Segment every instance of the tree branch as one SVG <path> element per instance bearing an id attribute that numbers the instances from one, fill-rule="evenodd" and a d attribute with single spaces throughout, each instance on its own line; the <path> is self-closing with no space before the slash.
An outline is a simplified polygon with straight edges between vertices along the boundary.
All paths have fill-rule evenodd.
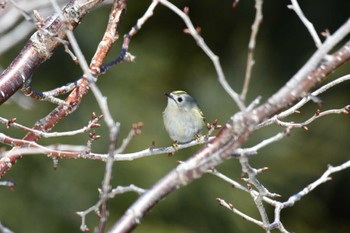
<path id="1" fill-rule="evenodd" d="M 327 75 L 338 67 L 346 62 L 350 57 L 350 53 L 349 44 L 346 44 L 333 55 L 333 59 L 324 63 L 319 66 L 322 60 L 332 48 L 338 44 L 350 31 L 350 21 L 348 20 L 341 28 L 336 31 L 334 35 L 328 37 L 324 43 L 312 56 L 309 60 L 278 92 L 268 99 L 268 101 L 250 112 L 240 112 L 231 117 L 224 127 L 218 134 L 216 138 L 196 153 L 189 159 L 181 164 L 152 186 L 153 187 L 138 199 L 113 226 L 110 231 L 114 233 L 121 232 L 128 232 L 136 226 L 147 212 L 151 209 L 161 200 L 177 188 L 181 186 L 187 185 L 196 179 L 200 178 L 207 170 L 220 164 L 231 157 L 234 151 L 244 143 L 259 123 L 278 112 L 295 101 L 307 95 L 311 89 L 324 80 Z"/>
<path id="2" fill-rule="evenodd" d="M 252 26 L 251 27 L 251 34 L 248 46 L 248 53 L 247 60 L 246 69 L 243 87 L 242 91 L 240 96 L 242 100 L 245 100 L 248 92 L 249 86 L 250 81 L 253 67 L 255 63 L 254 58 L 254 54 L 256 42 L 257 35 L 260 27 L 260 25 L 263 19 L 262 8 L 263 4 L 263 0 L 256 0 L 255 3 L 256 12 L 255 19 Z"/>
<path id="3" fill-rule="evenodd" d="M 77 86 L 68 96 L 65 101 L 68 104 L 58 106 L 45 117 L 37 122 L 32 129 L 46 132 L 51 130 L 59 121 L 71 113 L 75 111 L 78 106 L 89 89 L 89 82 L 87 78 L 82 78 L 77 82 Z M 118 26 L 125 11 L 127 0 L 119 0 L 112 12 L 116 11 L 117 13 L 111 15 L 105 34 L 91 62 L 90 67 L 92 74 L 98 75 L 105 58 L 110 49 L 116 38 L 118 38 Z M 0 158 L 0 179 L 21 156 L 12 154 L 12 158 Z M 35 141 L 39 139 L 38 135 L 29 132 L 24 138 L 24 140 L 31 141 Z M 84 4 L 85 10 L 82 10 L 83 13 L 97 4 L 98 2 L 94 1 L 90 1 Z M 56 16 L 55 20 L 61 23 L 62 28 L 60 32 L 65 35 L 66 31 L 66 27 L 63 27 L 60 17 Z M 63 15 L 67 17 L 65 12 L 73 10 L 66 6 L 63 11 Z M 1 92 L 1 75 L 0 77 L 0 94 Z M 69 4 L 75 4 L 74 0 Z M 109 119 L 106 115 L 104 120 Z M 8 70 L 11 70 L 9 66 Z M 14 151 L 17 148 L 13 148 Z"/>
<path id="4" fill-rule="evenodd" d="M 291 0 L 292 5 L 288 5 L 288 8 L 294 10 L 295 12 L 298 16 L 309 32 L 312 37 L 317 48 L 321 46 L 322 44 L 322 43 L 312 23 L 306 18 L 299 5 L 297 1 L 298 0 Z"/>
<path id="5" fill-rule="evenodd" d="M 26 83 L 30 82 L 31 77 L 35 71 L 40 65 L 42 63 L 52 56 L 55 49 L 61 45 L 61 43 L 53 38 L 52 35 L 62 39 L 66 37 L 65 33 L 67 28 L 74 29 L 80 22 L 85 15 L 95 7 L 101 3 L 101 0 L 92 0 L 87 2 L 83 0 L 72 0 L 64 7 L 63 12 L 65 19 L 63 22 L 57 15 L 53 15 L 48 18 L 42 27 L 46 30 L 39 30 L 33 34 L 19 54 L 9 66 L 6 70 L 4 70 L 0 76 L 0 105 L 4 102 Z"/>

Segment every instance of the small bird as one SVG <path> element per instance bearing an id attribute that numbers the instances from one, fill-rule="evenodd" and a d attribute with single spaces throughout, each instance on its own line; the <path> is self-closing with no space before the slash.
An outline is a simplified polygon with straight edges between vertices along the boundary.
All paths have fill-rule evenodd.
<path id="1" fill-rule="evenodd" d="M 205 118 L 202 112 L 198 106 L 194 98 L 192 97 L 184 91 L 178 90 L 180 91 L 174 91 L 170 93 L 165 93 L 168 100 L 167 105 L 163 113 L 163 119 L 166 130 L 173 141 L 174 139 L 174 146 L 178 143 L 186 143 L 198 138 L 201 132 L 205 125 Z"/>

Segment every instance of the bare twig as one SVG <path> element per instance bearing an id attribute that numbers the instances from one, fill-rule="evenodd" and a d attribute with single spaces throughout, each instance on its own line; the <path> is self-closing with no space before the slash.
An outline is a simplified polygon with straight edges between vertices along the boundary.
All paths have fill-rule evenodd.
<path id="1" fill-rule="evenodd" d="M 37 100 L 44 101 L 48 101 L 54 104 L 59 105 L 67 105 L 67 103 L 65 101 L 55 97 L 51 95 L 46 95 L 45 93 L 39 92 L 38 92 L 34 90 L 30 87 L 29 86 L 27 87 L 22 87 L 21 89 L 24 94 L 25 95 Z"/>
<path id="2" fill-rule="evenodd" d="M 311 117 L 307 120 L 301 123 L 288 122 L 284 122 L 278 119 L 278 117 L 274 118 L 276 123 L 279 125 L 286 127 L 291 127 L 302 128 L 307 130 L 307 125 L 311 123 L 317 119 L 324 116 L 331 114 L 349 114 L 350 109 L 350 105 L 348 105 L 344 107 L 343 108 L 327 110 L 325 111 L 318 111 Z"/>
<path id="3" fill-rule="evenodd" d="M 114 65 L 117 64 L 122 61 L 127 60 L 132 61 L 136 58 L 127 52 L 131 41 L 131 38 L 136 35 L 136 34 L 142 27 L 150 17 L 152 17 L 155 8 L 158 4 L 158 1 L 152 1 L 152 2 L 142 17 L 138 19 L 136 25 L 132 27 L 132 28 L 128 33 L 124 35 L 124 39 L 123 41 L 121 54 L 116 58 L 110 62 L 101 67 L 100 72 L 104 73 Z"/>
<path id="4" fill-rule="evenodd" d="M 142 122 L 138 122 L 138 123 L 133 124 L 131 129 L 127 137 L 123 139 L 121 146 L 114 151 L 114 154 L 118 154 L 122 153 L 126 148 L 127 146 L 133 138 L 137 135 L 141 134 L 141 130 L 143 126 L 143 124 Z M 115 159 L 115 155 L 113 156 Z"/>
<path id="5" fill-rule="evenodd" d="M 278 229 L 282 232 L 287 232 L 280 220 L 280 213 L 282 209 L 293 204 L 323 182 L 329 181 L 329 175 L 340 170 L 328 169 L 322 177 L 297 194 L 291 197 L 285 202 L 278 202 L 271 199 L 279 195 L 270 193 L 257 179 L 257 174 L 267 169 L 256 169 L 249 165 L 250 156 L 256 153 L 260 149 L 285 137 L 293 127 L 302 127 L 321 117 L 331 114 L 349 113 L 349 106 L 339 109 L 334 109 L 316 113 L 313 117 L 302 123 L 295 123 L 283 122 L 277 117 L 272 117 L 271 123 L 277 123 L 287 127 L 284 131 L 250 148 L 239 149 L 251 133 L 257 129 L 257 125 L 301 97 L 312 98 L 308 93 L 317 84 L 324 80 L 325 76 L 349 59 L 349 44 L 344 46 L 329 60 L 322 62 L 327 53 L 349 32 L 349 25 L 345 25 L 332 36 L 329 36 L 325 42 L 308 62 L 281 90 L 260 106 L 253 104 L 247 108 L 228 84 L 223 72 L 218 58 L 207 46 L 194 27 L 186 14 L 166 0 L 154 0 L 144 15 L 124 38 L 121 56 L 117 60 L 126 58 L 130 39 L 141 27 L 152 14 L 155 7 L 160 3 L 172 10 L 182 18 L 188 27 L 188 31 L 199 45 L 212 61 L 218 74 L 221 84 L 243 111 L 232 116 L 216 137 L 203 136 L 200 141 L 195 141 L 181 145 L 176 149 L 180 149 L 199 144 L 210 142 L 187 161 L 182 163 L 175 169 L 160 180 L 148 191 L 133 186 L 110 189 L 113 162 L 119 160 L 130 160 L 156 154 L 162 154 L 175 151 L 173 147 L 155 148 L 153 145 L 148 149 L 130 154 L 122 154 L 127 145 L 140 129 L 139 124 L 132 129 L 119 148 L 115 148 L 119 129 L 119 123 L 114 121 L 108 107 L 107 99 L 95 84 L 96 78 L 100 73 L 104 71 L 102 63 L 111 45 L 118 37 L 118 24 L 125 8 L 126 2 L 116 0 L 112 10 L 110 19 L 106 33 L 100 44 L 106 47 L 98 50 L 89 67 L 71 31 L 66 32 L 85 75 L 78 83 L 73 93 L 80 97 L 74 98 L 71 94 L 65 103 L 54 110 L 49 117 L 37 123 L 33 129 L 29 129 L 14 122 L 5 119 L 4 123 L 9 127 L 15 125 L 30 132 L 24 139 L 16 139 L 0 133 L 0 139 L 5 143 L 17 148 L 0 156 L 0 176 L 10 168 L 21 155 L 28 153 L 44 153 L 55 159 L 63 157 L 74 158 L 98 159 L 107 162 L 99 200 L 95 205 L 85 211 L 78 212 L 82 219 L 81 230 L 88 230 L 85 221 L 85 216 L 93 211 L 97 212 L 101 216 L 98 232 L 103 232 L 107 218 L 107 201 L 122 192 L 133 191 L 145 194 L 137 200 L 114 226 L 111 232 L 125 232 L 135 227 L 146 213 L 163 198 L 174 190 L 199 178 L 205 173 L 209 172 L 251 195 L 260 213 L 262 221 L 253 218 L 241 212 L 222 199 L 216 199 L 219 203 L 239 215 L 263 228 L 268 232 L 273 229 Z M 105 122 L 109 130 L 109 148 L 107 154 L 97 154 L 91 153 L 91 146 L 72 146 L 66 151 L 61 148 L 65 145 L 49 146 L 43 146 L 34 141 L 45 135 L 54 135 L 54 133 L 40 133 L 51 129 L 60 120 L 75 110 L 81 99 L 90 87 L 105 117 Z M 243 179 L 248 183 L 246 187 L 216 171 L 214 167 L 232 157 L 233 154 L 239 154 L 238 158 L 242 167 L 242 171 L 249 175 Z M 270 223 L 264 206 L 264 201 L 275 206 L 275 217 L 274 222 Z M 246 75 L 251 76 L 252 62 L 247 69 Z M 61 136 L 68 135 L 75 131 L 57 133 Z M 344 169 L 350 167 L 347 161 L 340 169 Z M 65 20 L 61 13 L 56 6 L 56 10 L 60 12 L 61 20 Z M 253 28 L 251 38 L 255 43 L 256 33 L 253 40 Z M 287 110 L 291 115 L 293 107 Z M 254 61 L 253 52 L 250 59 Z M 263 1 L 255 0 L 257 4 Z M 23 75 L 23 79 L 28 78 Z"/>
<path id="6" fill-rule="evenodd" d="M 84 133 L 90 130 L 90 129 L 100 127 L 98 123 L 98 121 L 102 118 L 98 117 L 97 117 L 89 121 L 88 125 L 80 129 L 76 130 L 69 131 L 63 132 L 45 132 L 27 127 L 17 123 L 15 118 L 10 119 L 10 120 L 0 117 L 0 123 L 4 124 L 8 128 L 13 127 L 24 130 L 24 131 L 33 133 L 39 136 L 40 137 L 48 138 L 50 137 L 54 137 L 71 136 L 79 134 Z"/>
<path id="7" fill-rule="evenodd" d="M 86 76 L 78 82 L 78 86 L 73 90 L 65 100 L 67 104 L 58 106 L 45 117 L 36 123 L 33 128 L 42 131 L 49 131 L 62 119 L 71 113 L 75 111 L 78 106 L 89 89 L 89 82 Z M 104 36 L 91 62 L 90 67 L 91 70 L 96 76 L 99 72 L 99 67 L 101 67 L 111 47 L 118 35 L 118 27 L 125 10 L 125 0 L 116 8 L 112 8 L 116 11 L 112 14 Z M 74 12 L 78 10 L 81 17 L 86 13 L 87 9 L 90 9 L 100 3 L 100 0 L 95 0 L 87 2 L 84 1 L 84 6 L 79 5 L 81 0 L 72 0 L 62 11 L 66 12 L 65 17 L 65 24 L 61 26 L 62 22 L 61 17 L 56 16 L 55 20 L 61 24 L 59 29 L 62 36 L 66 34 L 67 30 L 67 19 L 74 21 L 74 25 L 82 18 L 74 18 Z M 4 175 L 21 156 L 19 155 L 14 155 L 10 158 L 6 158 L 0 159 L 0 177 Z M 21 70 L 25 61 L 21 60 L 28 57 L 24 54 L 18 57 L 18 61 L 14 61 L 13 63 L 19 64 L 15 72 L 19 72 L 19 76 L 29 78 Z M 0 93 L 5 99 L 9 97 L 5 92 L 2 92 L 1 79 L 5 80 L 4 83 L 4 89 L 8 88 L 9 82 L 6 78 L 0 76 Z M 41 58 L 36 61 L 35 51 L 37 50 L 32 51 L 33 49 L 31 43 L 29 49 L 25 47 L 25 53 L 30 53 L 31 56 L 34 56 L 34 62 L 42 62 Z M 39 139 L 39 137 L 32 133 L 28 133 L 24 138 L 24 140 L 35 141 Z M 105 114 L 105 121 L 109 121 L 110 117 Z M 30 68 L 27 72 L 32 72 L 32 66 L 25 66 Z M 89 76 L 90 72 L 86 73 L 86 68 L 84 68 L 84 74 Z M 98 98 L 99 104 L 105 98 Z M 7 78 L 13 79 L 17 77 L 12 75 Z M 14 85 L 17 81 L 13 81 L 10 85 Z M 90 74 L 89 79 L 90 80 L 94 79 Z M 26 82 L 22 77 L 20 82 Z M 9 75 L 6 71 L 2 75 Z M 82 63 L 79 64 L 85 67 L 87 67 Z M 73 15 L 67 14 L 67 11 Z M 78 46 L 72 44 L 75 48 Z M 71 43 L 75 43 L 73 39 Z M 71 7 L 75 8 L 72 11 Z M 19 83 L 20 87 L 23 84 Z M 0 104 L 1 102 L 1 95 L 0 97 Z M 79 57 L 83 57 L 81 54 Z M 39 64 L 35 64 L 37 67 Z M 13 148 L 14 151 L 17 148 Z M 50 47 L 49 49 L 54 49 Z"/>
<path id="8" fill-rule="evenodd" d="M 50 157 L 69 158 L 82 158 L 84 154 L 84 151 L 75 152 L 73 151 L 61 151 L 40 145 L 38 143 L 21 139 L 17 139 L 6 135 L 2 133 L 0 133 L 0 141 L 1 143 L 13 146 L 17 146 L 18 148 L 23 147 L 25 147 L 22 152 L 25 154 L 31 154 L 42 153 L 46 154 Z M 10 166 L 10 165 L 6 163 L 13 163 L 12 159 L 18 159 L 17 156 L 20 156 L 17 152 L 12 150 L 12 151 L 1 153 L 3 154 L 0 158 L 3 162 L 4 164 L 1 166 Z M 77 147 L 80 149 L 83 147 Z M 35 149 L 37 150 L 33 150 L 33 148 Z"/>
<path id="9" fill-rule="evenodd" d="M 250 165 L 247 157 L 243 156 L 239 158 L 240 163 L 242 167 L 242 172 L 246 173 L 249 177 L 244 180 L 249 184 L 254 185 L 258 190 L 258 194 L 256 197 L 255 192 L 252 192 L 252 188 L 248 189 L 251 191 L 250 193 L 259 211 L 260 215 L 261 216 L 264 228 L 268 228 L 267 227 L 270 223 L 264 206 L 262 201 L 264 196 L 272 196 L 268 190 L 260 183 L 256 177 L 257 173 L 257 170 L 251 167 Z"/>
<path id="10" fill-rule="evenodd" d="M 252 132 L 255 130 L 257 125 L 267 118 L 272 116 L 276 113 L 296 100 L 307 95 L 308 91 L 325 79 L 326 75 L 347 61 L 350 57 L 349 48 L 347 44 L 342 47 L 335 55 L 338 59 L 327 61 L 319 67 L 318 66 L 327 53 L 343 39 L 350 31 L 350 22 L 349 20 L 332 35 L 328 37 L 325 41 L 309 60 L 278 92 L 268 99 L 268 101 L 250 112 L 242 112 L 234 114 L 219 133 L 216 138 L 186 161 L 182 163 L 175 169 L 171 171 L 161 179 L 148 191 L 137 200 L 114 225 L 110 232 L 128 232 L 139 224 L 143 216 L 163 198 L 179 187 L 188 184 L 194 180 L 200 178 L 207 170 L 220 164 L 231 157 L 232 153 L 244 143 Z M 267 195 L 272 195 L 266 190 L 261 190 L 258 188 L 260 196 Z M 160 1 L 161 4 L 165 2 L 170 6 L 177 9 L 177 11 L 182 12 L 173 5 L 165 1 Z M 265 219 L 263 222 L 268 223 Z M 283 229 L 282 225 L 279 229 Z"/>
<path id="11" fill-rule="evenodd" d="M 291 0 L 292 5 L 288 5 L 288 8 L 294 10 L 309 32 L 312 37 L 317 48 L 321 46 L 322 43 L 312 23 L 306 18 L 299 5 L 297 0 Z"/>
<path id="12" fill-rule="evenodd" d="M 240 96 L 243 101 L 247 98 L 246 97 L 248 91 L 253 67 L 255 63 L 254 56 L 255 47 L 256 43 L 256 39 L 263 17 L 262 8 L 263 4 L 263 0 L 255 0 L 255 4 L 256 12 L 255 19 L 251 27 L 251 34 L 248 46 L 248 52 L 246 68 L 245 77 L 242 91 Z"/>
<path id="13" fill-rule="evenodd" d="M 219 172 L 215 169 L 210 169 L 206 172 L 215 176 L 228 183 L 233 187 L 243 191 L 255 195 L 253 196 L 258 196 L 259 194 L 256 190 L 252 189 L 250 189 L 246 186 L 244 186 L 225 175 Z M 276 201 L 267 196 L 263 196 L 263 200 L 267 203 L 271 205 L 275 205 L 276 203 Z"/>
<path id="14" fill-rule="evenodd" d="M 3 233 L 15 233 L 13 231 L 1 224 L 1 221 L 0 224 L 0 232 Z"/>
<path id="15" fill-rule="evenodd" d="M 6 144 L 18 146 L 17 150 L 5 151 L 0 154 L 0 159 L 4 160 L 4 162 L 9 161 L 5 159 L 13 156 L 20 155 L 44 154 L 52 158 L 54 157 L 64 159 L 64 158 L 73 159 L 77 159 L 81 158 L 83 159 L 98 160 L 106 162 L 108 160 L 109 154 L 101 154 L 95 153 L 88 151 L 87 146 L 77 145 L 68 145 L 64 144 L 48 145 L 44 146 L 34 142 L 21 139 L 16 139 L 0 133 L 0 142 Z M 204 136 L 201 138 L 185 144 L 179 144 L 175 151 L 173 146 L 164 147 L 156 148 L 152 147 L 138 152 L 121 154 L 117 153 L 113 155 L 113 161 L 130 161 L 138 159 L 155 155 L 166 154 L 172 154 L 180 150 L 185 149 L 192 146 L 204 144 L 208 142 Z M 214 139 L 214 137 L 210 137 L 209 141 Z M 245 153 L 243 149 L 242 153 Z"/>
<path id="16" fill-rule="evenodd" d="M 317 187 L 322 184 L 332 179 L 330 176 L 332 174 L 337 172 L 342 171 L 349 168 L 350 166 L 350 160 L 340 165 L 334 167 L 330 165 L 329 165 L 327 170 L 322 174 L 322 176 L 299 192 L 292 196 L 285 202 L 284 202 L 281 204 L 285 207 L 294 205 L 294 203 L 298 201 L 303 197 L 312 191 Z"/>
<path id="17" fill-rule="evenodd" d="M 81 231 L 88 232 L 90 231 L 86 223 L 86 216 L 92 212 L 100 213 L 100 208 L 103 203 L 103 201 L 102 199 L 98 199 L 100 200 L 94 205 L 87 209 L 83 211 L 76 212 L 81 218 L 82 220 L 81 225 L 80 227 Z M 135 192 L 140 195 L 146 191 L 147 190 L 145 190 L 134 185 L 130 185 L 126 187 L 120 186 L 119 186 L 111 190 L 109 194 L 108 192 L 108 198 L 114 198 L 116 195 L 121 194 L 128 192 Z"/>
<path id="18" fill-rule="evenodd" d="M 256 154 L 257 154 L 258 150 L 262 149 L 262 148 L 267 146 L 282 139 L 288 135 L 289 135 L 291 128 L 289 127 L 287 127 L 284 131 L 276 134 L 276 135 L 262 141 L 254 146 L 247 148 L 238 148 L 234 153 L 235 155 L 240 156 L 250 157 Z"/>
<path id="19" fill-rule="evenodd" d="M 331 166 L 329 166 L 327 170 L 322 174 L 322 176 L 299 192 L 290 197 L 287 201 L 283 202 L 276 202 L 273 204 L 275 207 L 274 215 L 275 221 L 270 225 L 271 229 L 275 228 L 280 229 L 281 232 L 287 232 L 284 228 L 282 223 L 280 219 L 281 215 L 281 212 L 284 208 L 293 206 L 295 203 L 315 189 L 315 188 L 331 179 L 330 175 L 337 172 L 342 171 L 349 168 L 350 166 L 350 161 L 347 161 L 342 164 L 335 167 Z"/>
<path id="20" fill-rule="evenodd" d="M 206 143 L 212 140 L 216 137 L 210 137 L 207 141 L 206 136 L 203 136 L 197 140 L 194 140 L 190 142 L 182 144 L 179 144 L 176 148 L 176 150 L 173 146 L 154 148 L 152 145 L 150 148 L 136 152 L 132 153 L 120 154 L 114 154 L 114 160 L 117 161 L 129 161 L 137 159 L 155 155 L 166 154 L 172 154 L 180 150 L 197 145 L 205 144 Z M 94 155 L 100 156 L 100 154 L 96 154 Z"/>
<path id="21" fill-rule="evenodd" d="M 228 209 L 241 217 L 246 220 L 252 222 L 261 227 L 264 228 L 264 223 L 253 218 L 248 215 L 245 214 L 237 209 L 230 203 L 228 203 L 224 200 L 220 198 L 217 198 L 216 201 L 222 206 Z"/>
<path id="22" fill-rule="evenodd" d="M 58 98 L 55 98 L 55 96 L 66 94 L 70 92 L 75 88 L 79 86 L 79 85 L 83 80 L 83 78 L 81 78 L 75 82 L 69 83 L 63 86 L 54 89 L 49 91 L 39 92 L 34 90 L 29 86 L 23 86 L 21 90 L 27 96 L 29 96 L 34 99 L 42 101 L 48 101 L 54 104 L 59 105 L 67 105 L 67 102 Z"/>
<path id="23" fill-rule="evenodd" d="M 289 233 L 284 227 L 281 221 L 280 217 L 281 211 L 285 208 L 293 206 L 295 203 L 315 189 L 315 188 L 331 179 L 330 175 L 337 172 L 342 171 L 350 167 L 350 161 L 348 161 L 336 167 L 329 166 L 327 170 L 322 174 L 322 176 L 299 192 L 288 198 L 288 200 L 284 202 L 281 202 L 273 200 L 268 197 L 264 196 L 262 200 L 271 205 L 275 207 L 274 222 L 268 225 L 262 222 L 252 218 L 246 215 L 235 209 L 233 205 L 227 203 L 223 200 L 219 198 L 217 200 L 220 204 L 247 220 L 252 222 L 256 224 L 264 229 L 268 231 L 275 229 L 279 229 L 282 233 Z M 214 169 L 210 169 L 208 172 L 229 183 L 234 187 L 239 189 L 243 191 L 252 193 L 254 199 L 260 195 L 254 190 L 245 187 L 228 177 L 222 174 Z"/>
<path id="24" fill-rule="evenodd" d="M 116 142 L 120 124 L 119 122 L 114 122 L 108 107 L 106 97 L 104 97 L 99 89 L 95 83 L 95 79 L 92 74 L 86 61 L 72 32 L 68 30 L 67 32 L 67 36 L 78 59 L 80 65 L 83 71 L 89 82 L 90 87 L 95 97 L 104 116 L 104 120 L 108 127 L 109 131 L 109 155 L 107 159 L 104 177 L 102 184 L 102 188 L 100 196 L 101 206 L 101 214 L 98 232 L 104 232 L 105 225 L 108 217 L 107 210 L 107 206 L 108 194 L 110 190 L 110 181 L 112 176 L 113 156 L 115 149 Z M 104 39 L 113 42 L 117 39 L 117 30 L 120 19 L 124 11 L 119 9 L 126 9 L 126 0 L 122 0 L 120 1 L 115 1 L 113 5 L 108 26 L 107 31 L 114 30 L 111 35 L 114 35 L 111 37 L 106 32 Z M 99 67 L 101 65 L 92 63 L 91 69 L 95 72 L 100 70 L 94 69 Z"/>
<path id="25" fill-rule="evenodd" d="M 92 0 L 88 2 L 84 0 L 72 0 L 64 7 L 63 11 L 66 19 L 63 23 L 57 15 L 55 15 L 48 17 L 43 28 L 46 31 L 40 30 L 33 34 L 30 40 L 26 44 L 20 53 L 0 76 L 0 104 L 4 103 L 12 95 L 26 83 L 28 82 L 36 69 L 37 68 L 52 55 L 54 50 L 61 45 L 61 42 L 51 36 L 54 35 L 59 38 L 64 38 L 67 25 L 71 28 L 75 28 L 85 15 L 93 8 L 100 4 L 102 0 Z"/>
<path id="26" fill-rule="evenodd" d="M 293 106 L 269 119 L 259 124 L 257 128 L 261 128 L 268 125 L 275 123 L 277 119 L 282 119 L 293 114 L 298 111 L 298 110 L 312 99 L 312 96 L 318 96 L 333 87 L 339 84 L 350 80 L 350 75 L 345 75 L 330 82 L 322 86 L 310 94 L 303 98 L 297 103 Z"/>
<path id="27" fill-rule="evenodd" d="M 200 35 L 192 23 L 191 20 L 186 13 L 182 11 L 170 2 L 166 0 L 154 0 L 159 2 L 171 10 L 175 13 L 183 20 L 186 25 L 187 29 L 186 31 L 193 37 L 197 44 L 205 53 L 212 62 L 214 66 L 217 73 L 219 82 L 222 86 L 224 90 L 228 93 L 238 106 L 241 111 L 245 110 L 245 106 L 243 102 L 241 101 L 240 97 L 231 87 L 228 83 L 219 60 L 219 57 L 215 54 L 212 51 L 207 45 L 204 40 Z"/>
<path id="28" fill-rule="evenodd" d="M 15 183 L 11 181 L 0 181 L 0 186 L 5 186 L 11 188 L 9 189 L 13 189 L 15 185 Z"/>

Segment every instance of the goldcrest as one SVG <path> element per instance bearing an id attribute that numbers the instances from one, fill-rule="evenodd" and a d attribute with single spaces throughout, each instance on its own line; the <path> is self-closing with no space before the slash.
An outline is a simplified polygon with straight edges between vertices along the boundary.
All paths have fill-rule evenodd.
<path id="1" fill-rule="evenodd" d="M 205 125 L 204 121 L 205 121 L 204 115 L 198 106 L 194 98 L 185 92 L 186 91 L 174 91 L 170 93 L 165 93 L 167 100 L 167 105 L 163 113 L 163 119 L 166 131 L 167 131 L 171 139 L 175 141 L 175 143 L 185 143 L 191 141 L 199 136 Z"/>

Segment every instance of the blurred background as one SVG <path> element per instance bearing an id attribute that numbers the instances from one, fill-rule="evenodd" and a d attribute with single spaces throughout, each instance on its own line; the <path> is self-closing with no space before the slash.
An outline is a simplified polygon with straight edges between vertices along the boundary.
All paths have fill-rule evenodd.
<path id="1" fill-rule="evenodd" d="M 98 85 L 108 100 L 109 106 L 115 120 L 121 123 L 118 145 L 131 129 L 131 124 L 140 121 L 144 123 L 142 134 L 133 139 L 125 152 L 135 152 L 149 147 L 154 140 L 157 146 L 168 146 L 172 143 L 163 126 L 162 113 L 167 103 L 163 93 L 175 90 L 185 90 L 196 98 L 209 123 L 216 119 L 223 125 L 238 108 L 219 84 L 213 65 L 190 36 L 183 33 L 185 26 L 181 19 L 165 7 L 158 5 L 153 16 L 131 41 L 129 52 L 136 56 L 135 62 L 125 62 L 114 67 L 99 78 Z M 53 169 L 52 160 L 43 155 L 31 155 L 19 160 L 3 179 L 16 182 L 14 191 L 0 186 L 0 222 L 16 232 L 79 232 L 80 219 L 74 212 L 84 210 L 96 203 L 104 172 L 104 163 L 98 161 L 78 160 L 59 160 L 58 170 Z M 349 159 L 350 119 L 345 115 L 330 115 L 316 121 L 308 126 L 309 130 L 294 129 L 290 136 L 261 150 L 258 155 L 251 159 L 251 165 L 257 168 L 268 166 L 269 170 L 257 177 L 270 192 L 281 194 L 280 201 L 285 201 L 322 175 L 328 164 L 339 165 Z M 182 233 L 203 232 L 265 232 L 260 228 L 216 204 L 215 198 L 220 197 L 231 203 L 242 212 L 259 219 L 259 214 L 249 194 L 232 188 L 226 183 L 208 174 L 188 186 L 175 191 L 153 209 L 136 229 L 136 233 L 155 232 Z M 248 103 L 260 95 L 264 101 L 296 73 L 316 49 L 313 41 L 308 32 L 295 13 L 287 8 L 289 1 L 265 1 L 263 10 L 264 18 L 258 36 L 252 80 L 248 95 Z M 241 91 L 244 77 L 250 29 L 255 14 L 254 1 L 240 1 L 236 8 L 232 8 L 232 1 L 196 0 L 190 1 L 171 1 L 181 9 L 187 5 L 190 10 L 190 16 L 195 26 L 201 27 L 201 34 L 210 48 L 218 55 L 229 83 L 237 92 Z M 319 187 L 293 206 L 282 211 L 282 221 L 288 231 L 295 232 L 350 232 L 349 218 L 350 170 L 346 170 L 332 176 L 333 180 Z M 200 146 L 179 151 L 175 156 L 159 155 L 129 162 L 118 162 L 114 164 L 112 186 L 133 184 L 146 189 L 177 166 L 177 160 L 185 160 L 201 147 Z M 75 80 L 81 75 L 80 67 L 74 64 L 63 48 L 59 48 L 53 57 L 39 68 L 33 78 L 32 87 L 39 91 L 49 90 Z M 346 0 L 325 0 L 317 2 L 305 0 L 300 2 L 301 7 L 318 32 L 328 30 L 332 33 L 346 21 L 349 16 L 350 3 Z M 108 4 L 87 15 L 75 32 L 77 39 L 86 58 L 90 60 L 104 32 L 110 9 Z M 46 102 L 31 101 L 23 103 L 30 108 L 25 109 L 14 102 L 2 105 L 0 111 L 1 117 L 9 118 L 16 117 L 18 122 L 29 127 L 50 112 L 55 106 Z M 89 93 L 78 109 L 55 127 L 53 131 L 64 131 L 81 128 L 89 121 L 92 112 L 101 113 L 93 95 Z M 349 83 L 343 83 L 320 96 L 324 103 L 322 110 L 343 107 L 350 103 Z M 129 1 L 127 12 L 120 27 L 120 39 L 145 12 L 151 1 Z M 109 226 L 139 197 L 134 193 L 126 193 L 109 201 Z M 252 146 L 284 129 L 276 125 L 254 132 L 244 147 Z M 45 145 L 58 143 L 80 145 L 87 144 L 88 134 L 71 137 L 41 139 L 40 144 Z M 241 168 L 237 160 L 232 159 L 219 166 L 218 170 L 238 182 L 241 175 Z M 26 42 L 27 38 L 0 56 L 0 65 L 3 70 L 10 64 Z M 93 144 L 93 151 L 100 153 L 108 153 L 108 136 L 105 124 L 101 121 L 102 127 L 96 130 L 103 138 Z M 298 122 L 306 120 L 314 114 L 318 106 L 312 102 L 301 109 L 301 114 L 287 119 Z M 19 138 L 24 136 L 25 132 L 0 125 L 1 132 Z M 328 82 L 350 72 L 350 64 L 346 64 L 328 78 Z M 108 61 L 119 55 L 121 46 L 121 38 L 110 52 Z M 91 213 L 87 218 L 87 225 L 93 229 L 98 222 L 98 217 Z M 274 209 L 266 205 L 272 223 Z"/>

